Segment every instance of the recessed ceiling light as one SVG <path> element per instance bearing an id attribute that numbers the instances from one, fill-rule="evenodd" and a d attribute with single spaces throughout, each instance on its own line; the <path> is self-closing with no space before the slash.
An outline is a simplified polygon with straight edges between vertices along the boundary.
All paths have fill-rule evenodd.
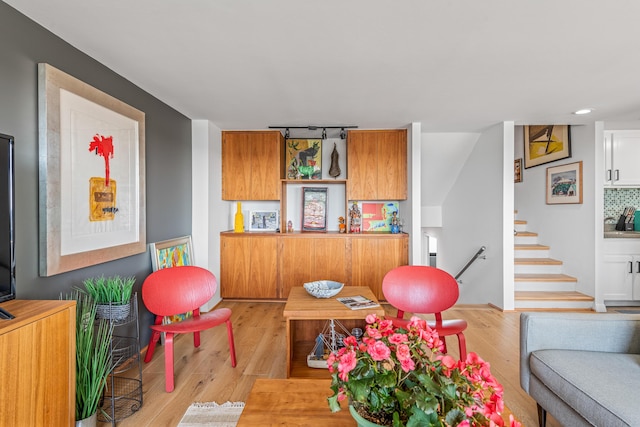
<path id="1" fill-rule="evenodd" d="M 592 112 L 593 110 L 594 109 L 586 108 L 585 109 L 581 109 L 574 112 L 573 114 L 580 115 L 588 114 Z"/>

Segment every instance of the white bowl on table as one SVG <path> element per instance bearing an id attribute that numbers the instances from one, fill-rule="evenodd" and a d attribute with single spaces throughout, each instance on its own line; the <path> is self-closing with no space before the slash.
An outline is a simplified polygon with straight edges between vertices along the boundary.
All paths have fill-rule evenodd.
<path id="1" fill-rule="evenodd" d="M 334 296 L 338 294 L 344 287 L 344 283 L 334 281 L 326 280 L 322 280 L 305 283 L 303 285 L 306 291 L 311 295 L 317 298 L 329 298 Z"/>

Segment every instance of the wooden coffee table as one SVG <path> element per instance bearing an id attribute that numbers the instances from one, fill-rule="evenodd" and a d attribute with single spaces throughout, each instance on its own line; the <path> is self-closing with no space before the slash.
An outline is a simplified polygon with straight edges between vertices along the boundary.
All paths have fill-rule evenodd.
<path id="1" fill-rule="evenodd" d="M 369 309 L 357 310 L 352 310 L 336 300 L 336 297 L 355 296 L 360 295 L 373 301 L 377 301 L 370 288 L 366 287 L 345 286 L 337 296 L 330 298 L 316 298 L 308 294 L 303 287 L 296 287 L 292 289 L 286 303 L 283 314 L 286 321 L 287 359 L 286 373 L 287 378 L 296 377 L 329 378 L 328 370 L 308 368 L 306 362 L 306 356 L 312 351 L 316 338 L 322 330 L 327 320 L 332 319 L 338 320 L 349 330 L 354 327 L 364 327 L 366 314 L 374 313 L 381 317 L 386 314 L 382 306 Z"/>
<path id="2" fill-rule="evenodd" d="M 342 403 L 342 410 L 333 414 L 329 409 L 327 398 L 333 394 L 330 388 L 331 379 L 274 379 L 258 378 L 255 382 L 245 403 L 245 407 L 238 422 L 237 427 L 248 427 L 272 425 L 295 427 L 310 426 L 353 427 L 358 425 L 349 412 L 346 401 Z M 508 425 L 510 411 L 506 407 L 503 413 L 504 425 Z"/>

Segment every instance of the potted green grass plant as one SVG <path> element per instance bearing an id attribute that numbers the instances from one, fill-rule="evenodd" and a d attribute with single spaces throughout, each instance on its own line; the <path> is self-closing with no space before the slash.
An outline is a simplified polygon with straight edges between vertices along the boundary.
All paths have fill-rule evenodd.
<path id="1" fill-rule="evenodd" d="M 130 301 L 135 281 L 135 277 L 122 277 L 118 275 L 110 276 L 106 277 L 104 275 L 83 280 L 83 284 L 86 291 L 97 303 L 97 313 L 98 317 L 118 321 L 126 319 L 130 312 Z"/>
<path id="2" fill-rule="evenodd" d="M 97 305 L 91 296 L 78 290 L 74 290 L 66 299 L 76 300 L 76 395 L 75 410 L 76 426 L 95 426 L 97 422 L 97 411 L 106 384 L 106 380 L 111 370 L 112 363 L 111 344 L 113 332 L 113 324 L 105 319 L 97 319 L 96 314 Z"/>

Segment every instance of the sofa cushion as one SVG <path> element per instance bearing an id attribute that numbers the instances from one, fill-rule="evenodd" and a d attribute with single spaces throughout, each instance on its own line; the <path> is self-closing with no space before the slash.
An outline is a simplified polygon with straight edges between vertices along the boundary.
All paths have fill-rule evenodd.
<path id="1" fill-rule="evenodd" d="M 640 355 L 635 354 L 565 350 L 539 350 L 531 353 L 530 364 L 531 372 L 545 385 L 592 424 L 597 426 L 618 425 L 640 426 L 640 407 L 636 393 L 640 384 Z"/>

